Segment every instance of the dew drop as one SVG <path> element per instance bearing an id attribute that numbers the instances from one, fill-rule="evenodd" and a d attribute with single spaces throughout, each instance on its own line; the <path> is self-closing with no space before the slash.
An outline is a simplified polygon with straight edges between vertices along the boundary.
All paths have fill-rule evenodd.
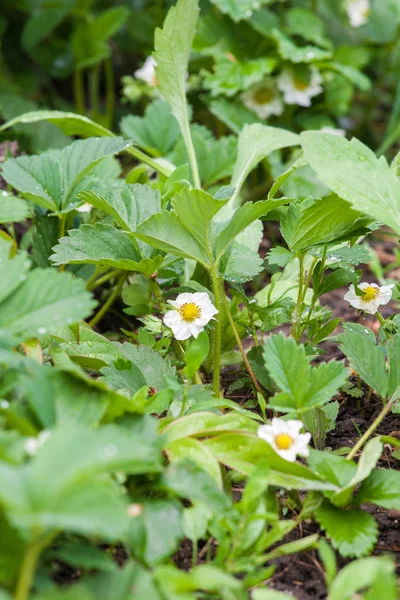
<path id="1" fill-rule="evenodd" d="M 9 407 L 9 402 L 7 400 L 4 400 L 0 401 L 0 407 L 3 409 L 8 409 Z"/>
<path id="2" fill-rule="evenodd" d="M 249 10 L 247 10 L 245 14 L 246 17 L 249 18 L 253 15 L 253 11 Z"/>
<path id="3" fill-rule="evenodd" d="M 103 450 L 103 456 L 107 458 L 110 458 L 116 455 L 117 453 L 117 446 L 113 444 L 109 444 L 105 446 Z"/>
<path id="4" fill-rule="evenodd" d="M 20 281 L 25 281 L 26 279 L 26 275 L 20 275 Z"/>
<path id="5" fill-rule="evenodd" d="M 43 327 L 39 327 L 38 329 L 38 333 L 39 335 L 43 335 L 46 334 L 47 330 L 47 328 Z"/>

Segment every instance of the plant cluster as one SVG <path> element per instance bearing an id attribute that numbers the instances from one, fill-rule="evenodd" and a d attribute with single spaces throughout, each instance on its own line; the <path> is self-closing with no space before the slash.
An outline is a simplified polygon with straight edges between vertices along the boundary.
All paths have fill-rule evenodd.
<path id="1" fill-rule="evenodd" d="M 14 110 L 11 96 L 0 94 L 1 114 L 11 118 L 0 127 L 4 139 L 12 133 L 37 152 L 13 156 L 9 148 L 1 165 L 0 231 L 0 600 L 132 600 L 287 600 L 293 596 L 274 590 L 275 559 L 315 550 L 329 600 L 396 600 L 399 594 L 392 555 L 373 556 L 379 533 L 373 507 L 400 511 L 400 471 L 390 467 L 400 459 L 399 437 L 379 433 L 383 422 L 400 412 L 400 317 L 386 305 L 400 297 L 395 280 L 388 280 L 367 242 L 379 227 L 400 236 L 400 153 L 390 163 L 354 136 L 350 142 L 336 126 L 340 117 L 344 128 L 388 149 L 397 136 L 398 100 L 384 134 L 364 125 L 381 107 L 368 87 L 378 72 L 389 95 L 392 67 L 397 61 L 400 11 L 395 0 L 330 2 L 241 2 L 218 0 L 200 10 L 197 0 L 178 0 L 163 19 L 162 6 L 144 6 L 136 23 L 124 6 L 108 8 L 98 15 L 89 3 L 66 2 L 36 6 L 29 18 L 15 20 L 22 29 L 23 48 L 50 78 L 74 72 L 76 113 L 56 102 L 54 110 Z M 143 115 L 124 116 L 118 135 L 113 132 L 114 88 L 109 39 L 127 22 L 140 35 L 145 49 L 152 22 L 163 25 L 155 30 L 154 53 L 125 85 L 125 97 L 136 103 L 150 99 Z M 374 401 L 379 410 L 349 448 L 328 446 L 345 395 L 356 397 L 360 414 Z M 332 292 L 338 291 L 353 311 L 372 317 L 365 323 L 344 323 L 333 313 Z M 103 66 L 106 79 L 105 114 L 98 101 Z M 324 360 L 327 341 L 339 347 L 339 358 Z M 183 569 L 178 555 L 187 548 L 190 564 Z M 83 82 L 89 83 L 90 110 L 87 115 Z M 379 283 L 367 282 L 369 262 Z M 4 48 L 6 63 L 19 59 Z M 260 253 L 260 243 L 268 237 L 268 252 Z M 16 8 L 4 4 L 12 23 Z M 6 73 L 8 85 L 17 86 L 16 77 Z M 335 23 L 331 40 L 324 23 Z M 384 452 L 392 454 L 389 465 L 381 460 Z M 240 403 L 231 396 L 244 389 Z M 202 122 L 200 102 L 208 109 Z M 63 581 L 65 567 L 74 575 Z M 350 105 L 361 89 L 358 106 Z"/>

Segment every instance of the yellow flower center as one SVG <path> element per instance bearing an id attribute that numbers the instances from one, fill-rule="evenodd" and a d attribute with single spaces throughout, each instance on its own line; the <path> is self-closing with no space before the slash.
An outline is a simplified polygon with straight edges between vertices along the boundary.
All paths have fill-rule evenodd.
<path id="1" fill-rule="evenodd" d="M 372 286 L 368 286 L 367 289 L 366 287 L 362 296 L 362 300 L 366 302 L 370 302 L 376 298 L 379 292 L 379 289 Z"/>
<path id="2" fill-rule="evenodd" d="M 187 322 L 192 322 L 196 319 L 200 317 L 201 313 L 201 311 L 200 307 L 193 303 L 185 303 L 179 308 L 179 312 L 183 320 Z"/>
<path id="3" fill-rule="evenodd" d="M 254 97 L 255 101 L 259 104 L 266 104 L 270 102 L 273 98 L 274 94 L 272 90 L 268 88 L 263 88 L 256 90 L 254 93 Z"/>
<path id="4" fill-rule="evenodd" d="M 290 448 L 293 445 L 294 441 L 292 437 L 285 433 L 281 434 L 280 434 L 275 437 L 275 443 L 279 450 L 286 450 Z"/>
<path id="5" fill-rule="evenodd" d="M 298 79 L 294 79 L 293 82 L 294 87 L 298 90 L 301 91 L 302 91 L 308 88 L 309 84 L 306 81 Z"/>

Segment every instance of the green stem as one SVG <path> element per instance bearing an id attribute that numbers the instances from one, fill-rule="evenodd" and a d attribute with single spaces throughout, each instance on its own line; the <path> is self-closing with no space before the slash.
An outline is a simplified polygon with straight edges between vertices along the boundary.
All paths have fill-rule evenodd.
<path id="1" fill-rule="evenodd" d="M 121 271 L 116 270 L 112 270 L 112 271 L 105 274 L 94 281 L 91 285 L 87 285 L 87 290 L 91 291 L 98 287 L 109 280 L 121 273 Z"/>
<path id="2" fill-rule="evenodd" d="M 65 232 L 67 215 L 68 214 L 64 213 L 59 216 L 60 221 L 59 224 L 59 231 L 58 238 L 60 239 L 64 237 L 65 236 Z M 61 272 L 65 270 L 66 266 L 65 264 L 61 264 L 58 269 Z"/>
<path id="3" fill-rule="evenodd" d="M 389 401 L 384 407 L 378 416 L 350 452 L 347 456 L 347 460 L 351 459 L 355 456 L 358 451 L 365 443 L 390 411 L 396 402 L 397 401 Z"/>
<path id="4" fill-rule="evenodd" d="M 110 129 L 112 128 L 114 116 L 115 98 L 114 87 L 115 87 L 113 66 L 112 63 L 111 58 L 107 58 L 104 63 L 106 84 L 106 120 L 107 124 L 106 126 Z"/>
<path id="5" fill-rule="evenodd" d="M 28 600 L 30 593 L 38 559 L 42 551 L 50 542 L 54 534 L 53 535 L 35 539 L 28 547 L 23 560 L 15 592 L 14 599 L 17 600 Z"/>
<path id="6" fill-rule="evenodd" d="M 155 279 L 151 279 L 149 280 L 150 284 L 150 287 L 154 295 L 159 306 L 162 311 L 166 310 L 166 305 L 163 298 L 161 289 L 159 285 Z"/>
<path id="7" fill-rule="evenodd" d="M 100 112 L 99 93 L 99 85 L 100 65 L 96 65 L 89 73 L 89 88 L 90 102 L 91 116 L 95 121 Z"/>
<path id="8" fill-rule="evenodd" d="M 107 300 L 93 318 L 89 322 L 89 326 L 93 327 L 100 321 L 107 312 L 121 292 L 124 283 L 128 275 L 128 272 L 123 272 L 119 279 L 118 283 L 110 295 Z"/>
<path id="9" fill-rule="evenodd" d="M 138 160 L 143 163 L 146 164 L 152 168 L 157 172 L 168 178 L 172 172 L 157 162 L 137 148 L 133 146 L 126 149 L 127 152 L 132 155 Z"/>
<path id="10" fill-rule="evenodd" d="M 224 303 L 229 322 L 233 331 L 240 352 L 244 363 L 249 374 L 258 393 L 264 398 L 263 392 L 258 382 L 252 369 L 245 351 L 235 324 L 226 297 L 224 293 Z"/>
<path id="11" fill-rule="evenodd" d="M 201 184 L 198 167 L 196 154 L 195 151 L 190 131 L 190 126 L 188 116 L 186 112 L 185 118 L 185 122 L 182 133 L 184 138 L 190 165 L 194 183 L 194 187 L 201 190 Z"/>
<path id="12" fill-rule="evenodd" d="M 221 285 L 220 278 L 217 271 L 217 267 L 214 261 L 211 262 L 210 273 L 214 294 L 215 306 L 218 311 L 218 314 L 216 319 L 213 340 L 213 387 L 215 398 L 220 398 L 220 381 L 221 359 L 222 324 L 222 318 Z"/>
<path id="13" fill-rule="evenodd" d="M 75 109 L 78 114 L 85 115 L 85 97 L 84 92 L 83 71 L 79 68 L 75 68 L 73 84 L 74 84 L 74 93 Z"/>
<path id="14" fill-rule="evenodd" d="M 299 326 L 300 322 L 302 301 L 303 295 L 304 273 L 304 256 L 300 254 L 299 259 L 299 280 L 298 295 L 296 304 L 294 317 L 291 330 L 291 335 L 297 340 Z"/>
<path id="15" fill-rule="evenodd" d="M 376 314 L 376 316 L 378 320 L 387 339 L 390 339 L 390 334 L 386 331 L 384 327 L 385 323 L 385 320 L 383 316 L 380 312 L 381 311 L 377 311 Z"/>

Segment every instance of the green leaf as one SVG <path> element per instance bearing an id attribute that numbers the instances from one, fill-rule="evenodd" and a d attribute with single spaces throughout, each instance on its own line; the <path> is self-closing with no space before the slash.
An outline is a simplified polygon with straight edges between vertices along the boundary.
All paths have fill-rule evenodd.
<path id="1" fill-rule="evenodd" d="M 395 580 L 396 578 L 394 560 L 389 556 L 363 558 L 352 562 L 344 567 L 339 573 L 333 581 L 330 587 L 328 600 L 351 600 L 355 597 L 356 593 L 372 586 L 378 579 L 383 578 L 384 582 L 383 592 L 385 596 L 385 600 L 396 600 L 397 593 L 395 588 L 393 596 L 389 591 L 392 587 L 396 588 Z M 366 596 L 362 595 L 365 599 L 372 600 L 370 595 Z M 378 600 L 379 597 L 383 598 L 382 594 L 379 596 L 374 596 L 374 600 Z"/>
<path id="2" fill-rule="evenodd" d="M 400 193 L 400 182 L 383 157 L 377 159 L 373 152 L 358 140 L 354 139 L 349 142 L 344 138 L 318 132 L 302 132 L 301 139 L 302 145 L 306 158 L 321 180 L 339 196 L 351 204 L 354 209 L 364 213 L 375 219 L 384 223 L 400 234 L 400 206 L 398 200 Z"/>
<path id="3" fill-rule="evenodd" d="M 0 224 L 5 223 L 19 222 L 23 221 L 31 215 L 29 204 L 23 200 L 4 191 L 2 191 L 0 197 Z"/>
<path id="4" fill-rule="evenodd" d="M 210 224 L 212 219 L 221 209 L 226 204 L 227 200 L 218 200 L 209 194 L 201 190 L 194 190 L 182 189 L 180 193 L 173 198 L 172 204 L 182 224 L 199 243 L 205 255 L 210 252 Z"/>
<path id="5" fill-rule="evenodd" d="M 243 474 L 250 475 L 257 466 L 270 467 L 270 484 L 279 487 L 294 489 L 335 490 L 336 486 L 323 481 L 310 470 L 300 464 L 290 463 L 277 455 L 269 444 L 255 436 L 241 433 L 225 433 L 202 442 L 214 455 L 218 461 Z"/>
<path id="6" fill-rule="evenodd" d="M 141 418 L 131 422 L 129 431 L 113 426 L 106 426 L 96 430 L 88 429 L 75 424 L 71 427 L 63 427 L 53 430 L 49 438 L 38 451 L 34 459 L 23 469 L 14 469 L 0 465 L 2 481 L 7 482 L 7 487 L 0 491 L 0 496 L 12 521 L 19 528 L 37 531 L 60 530 L 71 531 L 82 534 L 99 535 L 107 539 L 116 540 L 123 538 L 128 530 L 128 519 L 125 500 L 114 482 L 104 475 L 117 470 L 125 470 L 129 473 L 158 472 L 161 467 L 160 462 L 159 441 L 152 423 Z M 132 446 L 132 434 L 137 442 Z M 46 494 L 41 493 L 46 488 Z"/>
<path id="7" fill-rule="evenodd" d="M 357 466 L 357 470 L 352 478 L 343 489 L 339 491 L 331 497 L 331 502 L 337 506 L 344 506 L 350 502 L 354 491 L 355 487 L 369 476 L 376 465 L 382 454 L 383 448 L 383 444 L 378 436 L 369 441 L 364 448 Z"/>
<path id="8" fill-rule="evenodd" d="M 291 39 L 278 29 L 273 29 L 271 36 L 276 42 L 278 47 L 278 52 L 283 59 L 291 62 L 292 63 L 312 63 L 316 61 L 322 61 L 332 57 L 332 52 L 328 50 L 324 50 L 316 46 L 307 45 L 303 46 L 297 46 Z"/>
<path id="9" fill-rule="evenodd" d="M 142 505 L 142 512 L 140 516 L 133 521 L 131 526 L 132 532 L 130 539 L 132 546 L 132 551 L 150 565 L 155 565 L 173 554 L 177 549 L 180 541 L 183 536 L 182 517 L 182 509 L 180 504 L 174 500 L 145 500 Z"/>
<path id="10" fill-rule="evenodd" d="M 84 281 L 74 278 L 70 273 L 58 273 L 51 269 L 37 269 L 27 274 L 17 274 L 19 286 L 15 287 L 15 273 L 9 278 L 10 282 L 14 282 L 14 293 L 4 299 L 0 298 L 0 335 L 7 333 L 20 341 L 43 334 L 58 326 L 76 322 L 90 315 L 96 303 L 92 298 L 91 294 L 86 291 Z M 21 265 L 20 256 L 6 262 L 6 269 L 1 273 L 7 278 L 7 271 L 12 271 Z M 21 263 L 26 264 L 25 256 Z"/>
<path id="11" fill-rule="evenodd" d="M 140 386 L 147 385 L 154 388 L 158 391 L 164 390 L 169 387 L 167 378 L 176 378 L 176 373 L 175 369 L 168 358 L 163 359 L 158 352 L 146 346 L 135 346 L 127 342 L 119 347 L 127 361 L 114 363 L 114 366 L 102 370 L 106 382 L 115 387 L 119 387 L 118 380 L 121 384 L 123 380 L 128 381 L 125 377 L 124 370 L 128 368 L 127 378 L 133 385 L 133 375 L 136 383 L 132 387 L 132 393 L 136 392 L 139 388 L 136 389 L 138 375 L 137 370 L 141 371 Z"/>
<path id="12" fill-rule="evenodd" d="M 228 128 L 236 134 L 239 135 L 244 125 L 255 123 L 259 121 L 258 117 L 241 103 L 233 100 L 229 100 L 223 97 L 214 99 L 209 103 L 209 108 L 212 114 L 225 124 Z"/>
<path id="13" fill-rule="evenodd" d="M 197 412 L 192 414 L 177 418 L 165 426 L 162 430 L 167 437 L 168 443 L 181 438 L 189 436 L 204 437 L 204 436 L 228 431 L 235 432 L 254 432 L 259 428 L 259 423 L 242 414 L 233 412 L 219 415 L 209 412 Z"/>
<path id="14" fill-rule="evenodd" d="M 296 252 L 304 250 L 314 245 L 332 243 L 338 240 L 347 239 L 357 236 L 370 221 L 351 208 L 348 203 L 333 195 L 317 200 L 310 198 L 298 203 L 292 203 L 281 222 L 282 233 L 291 251 Z"/>
<path id="15" fill-rule="evenodd" d="M 117 32 L 129 15 L 127 8 L 121 6 L 102 11 L 99 16 L 92 18 L 89 22 L 79 23 L 75 29 L 72 38 L 72 48 L 75 58 L 76 67 L 81 69 L 95 66 L 110 55 L 110 49 L 107 40 Z"/>
<path id="16" fill-rule="evenodd" d="M 387 347 L 389 365 L 388 386 L 388 394 L 389 398 L 393 398 L 399 393 L 400 381 L 400 334 L 396 334 L 398 335 L 393 336 L 388 340 Z"/>
<path id="17" fill-rule="evenodd" d="M 303 345 L 298 345 L 292 337 L 286 338 L 282 332 L 267 339 L 264 348 L 264 359 L 271 377 L 281 390 L 287 394 L 294 402 L 296 406 L 302 406 L 304 398 L 308 390 L 310 383 L 311 371 L 305 350 Z"/>
<path id="18" fill-rule="evenodd" d="M 18 116 L 8 121 L 0 127 L 0 132 L 21 123 L 24 124 L 36 123 L 45 120 L 55 124 L 67 135 L 77 135 L 85 137 L 98 136 L 114 137 L 114 134 L 109 130 L 91 120 L 85 116 L 73 113 L 58 111 L 41 110 L 29 112 Z"/>
<path id="19" fill-rule="evenodd" d="M 208 334 L 203 331 L 198 337 L 190 342 L 186 349 L 185 356 L 185 361 L 186 365 L 185 370 L 186 376 L 190 379 L 194 376 L 208 355 L 210 347 Z"/>
<path id="20" fill-rule="evenodd" d="M 232 186 L 236 188 L 235 199 L 236 199 L 247 176 L 257 165 L 262 160 L 274 151 L 286 147 L 296 145 L 300 143 L 300 138 L 295 134 L 286 130 L 262 125 L 255 122 L 255 124 L 245 126 L 239 136 L 238 149 L 238 154 L 232 178 Z M 236 206 L 233 200 L 231 205 Z"/>
<path id="21" fill-rule="evenodd" d="M 312 470 L 319 476 L 325 480 L 341 488 L 345 487 L 354 476 L 356 472 L 357 468 L 353 461 L 349 461 L 343 457 L 327 452 L 319 451 L 311 448 L 307 460 L 307 462 Z"/>
<path id="22" fill-rule="evenodd" d="M 317 519 L 331 541 L 334 548 L 338 550 L 341 555 L 345 557 L 359 557 L 370 553 L 378 538 L 378 526 L 373 516 L 366 512 L 359 510 L 342 510 L 333 506 L 326 502 L 316 512 Z"/>
<path id="23" fill-rule="evenodd" d="M 58 244 L 53 248 L 54 254 L 49 258 L 55 265 L 68 264 L 91 264 L 107 266 L 111 268 L 148 273 L 152 274 L 156 269 L 154 265 L 162 263 L 162 257 L 156 260 L 142 258 L 127 232 L 119 230 L 112 226 L 105 223 L 98 222 L 94 225 L 82 225 L 80 229 L 70 229 L 67 236 L 60 239 Z"/>
<path id="24" fill-rule="evenodd" d="M 232 241 L 252 223 L 272 210 L 273 210 L 287 201 L 284 199 L 277 200 L 269 200 L 253 203 L 248 202 L 234 212 L 232 219 L 218 236 L 216 241 L 215 250 L 216 259 L 219 259 Z"/>
<path id="25" fill-rule="evenodd" d="M 169 10 L 162 29 L 157 28 L 155 32 L 155 49 L 154 56 L 156 63 L 156 73 L 159 89 L 171 107 L 172 113 L 178 121 L 186 147 L 190 153 L 193 149 L 189 126 L 189 120 L 185 84 L 191 48 L 194 37 L 199 11 L 198 0 L 178 0 L 177 4 Z M 181 27 L 183 22 L 185 26 Z"/>
<path id="26" fill-rule="evenodd" d="M 160 250 L 181 257 L 190 258 L 195 260 L 207 267 L 209 260 L 202 247 L 192 235 L 184 226 L 175 212 L 164 211 L 148 219 L 138 227 L 136 232 L 132 235 Z M 170 233 L 173 232 L 173 237 Z"/>
<path id="27" fill-rule="evenodd" d="M 11 185 L 21 192 L 24 197 L 54 212 L 61 210 L 71 210 L 77 203 L 77 194 L 82 188 L 85 182 L 85 177 L 105 157 L 115 154 L 128 147 L 129 143 L 124 141 L 120 138 L 91 138 L 86 140 L 77 140 L 62 150 L 49 151 L 38 156 L 22 156 L 15 159 L 7 159 L 2 168 L 2 177 Z"/>
<path id="28" fill-rule="evenodd" d="M 332 361 L 328 363 L 322 363 L 318 366 L 311 369 L 311 381 L 307 393 L 307 398 L 305 404 L 306 408 L 316 407 L 326 403 L 333 397 L 346 381 L 349 375 L 349 370 L 345 368 L 342 362 L 336 361 Z"/>
<path id="29" fill-rule="evenodd" d="M 29 52 L 33 51 L 35 46 L 41 42 L 45 38 L 50 35 L 59 24 L 71 10 L 69 3 L 63 6 L 53 6 L 55 7 L 46 6 L 45 10 L 40 10 L 34 14 L 27 20 L 23 29 L 21 40 L 23 48 Z"/>
<path id="30" fill-rule="evenodd" d="M 98 424 L 105 410 L 108 403 L 113 403 L 116 395 L 104 386 L 102 388 L 88 378 L 88 380 L 81 379 L 71 374 L 52 369 L 37 365 L 31 365 L 27 373 L 22 374 L 21 388 L 36 416 L 44 428 L 49 428 L 58 423 L 76 423 L 89 426 Z"/>
<path id="31" fill-rule="evenodd" d="M 291 35 L 297 35 L 308 41 L 329 49 L 332 44 L 326 34 L 324 21 L 313 11 L 302 8 L 292 8 L 285 13 L 286 31 Z"/>
<path id="32" fill-rule="evenodd" d="M 370 502 L 387 509 L 400 509 L 400 472 L 390 469 L 374 469 L 367 479 L 365 479 L 356 496 L 355 501 L 358 504 Z"/>
<path id="33" fill-rule="evenodd" d="M 222 484 L 221 471 L 218 462 L 210 450 L 197 439 L 186 437 L 172 442 L 167 445 L 165 450 L 171 462 L 178 461 L 185 459 L 192 461 L 212 477 L 217 486 L 222 490 Z"/>
<path id="34" fill-rule="evenodd" d="M 228 15 L 236 22 L 249 18 L 249 12 L 252 13 L 255 8 L 253 0 L 213 0 L 213 4 L 217 6 L 221 12 Z M 269 4 L 272 0 L 262 0 L 260 4 Z"/>
<path id="35" fill-rule="evenodd" d="M 388 380 L 388 376 L 386 370 L 384 354 L 381 347 L 378 347 L 369 337 L 358 330 L 345 328 L 345 333 L 340 336 L 341 343 L 340 347 L 342 351 L 349 360 L 352 367 L 369 386 L 378 392 L 378 393 L 384 400 L 387 394 Z"/>
<path id="36" fill-rule="evenodd" d="M 122 229 L 129 231 L 134 231 L 136 226 L 154 214 L 160 212 L 161 208 L 161 200 L 159 191 L 154 189 L 147 185 L 133 184 L 135 185 L 125 185 L 120 188 L 116 189 L 106 186 L 100 187 L 98 193 L 91 191 L 82 191 L 77 195 L 80 199 L 111 215 L 115 219 Z"/>
<path id="37" fill-rule="evenodd" d="M 205 87 L 210 90 L 212 97 L 223 95 L 230 97 L 235 96 L 239 91 L 246 90 L 253 84 L 261 81 L 264 77 L 272 72 L 277 62 L 275 58 L 269 57 L 262 57 L 250 60 L 242 61 L 236 59 L 232 60 L 225 56 L 218 56 L 214 66 L 214 73 L 206 73 L 204 83 Z"/>
<path id="38" fill-rule="evenodd" d="M 120 127 L 123 134 L 129 139 L 131 139 L 146 151 L 155 152 L 161 156 L 166 155 L 172 148 L 177 141 L 180 133 L 178 122 L 172 114 L 168 103 L 160 99 L 156 99 L 146 108 L 144 117 L 140 117 L 135 115 L 128 115 L 121 120 Z"/>
<path id="39" fill-rule="evenodd" d="M 184 509 L 183 516 L 183 531 L 185 536 L 193 542 L 195 542 L 205 537 L 207 532 L 208 523 L 211 515 L 210 510 L 201 504 L 196 504 L 188 508 Z"/>
<path id="40" fill-rule="evenodd" d="M 221 474 L 215 477 L 193 461 L 187 459 L 170 464 L 163 475 L 161 484 L 162 488 L 174 493 L 185 500 L 189 499 L 194 503 L 199 503 L 216 512 L 222 511 L 226 511 L 231 508 L 232 504 L 231 498 L 223 491 L 221 484 Z"/>

